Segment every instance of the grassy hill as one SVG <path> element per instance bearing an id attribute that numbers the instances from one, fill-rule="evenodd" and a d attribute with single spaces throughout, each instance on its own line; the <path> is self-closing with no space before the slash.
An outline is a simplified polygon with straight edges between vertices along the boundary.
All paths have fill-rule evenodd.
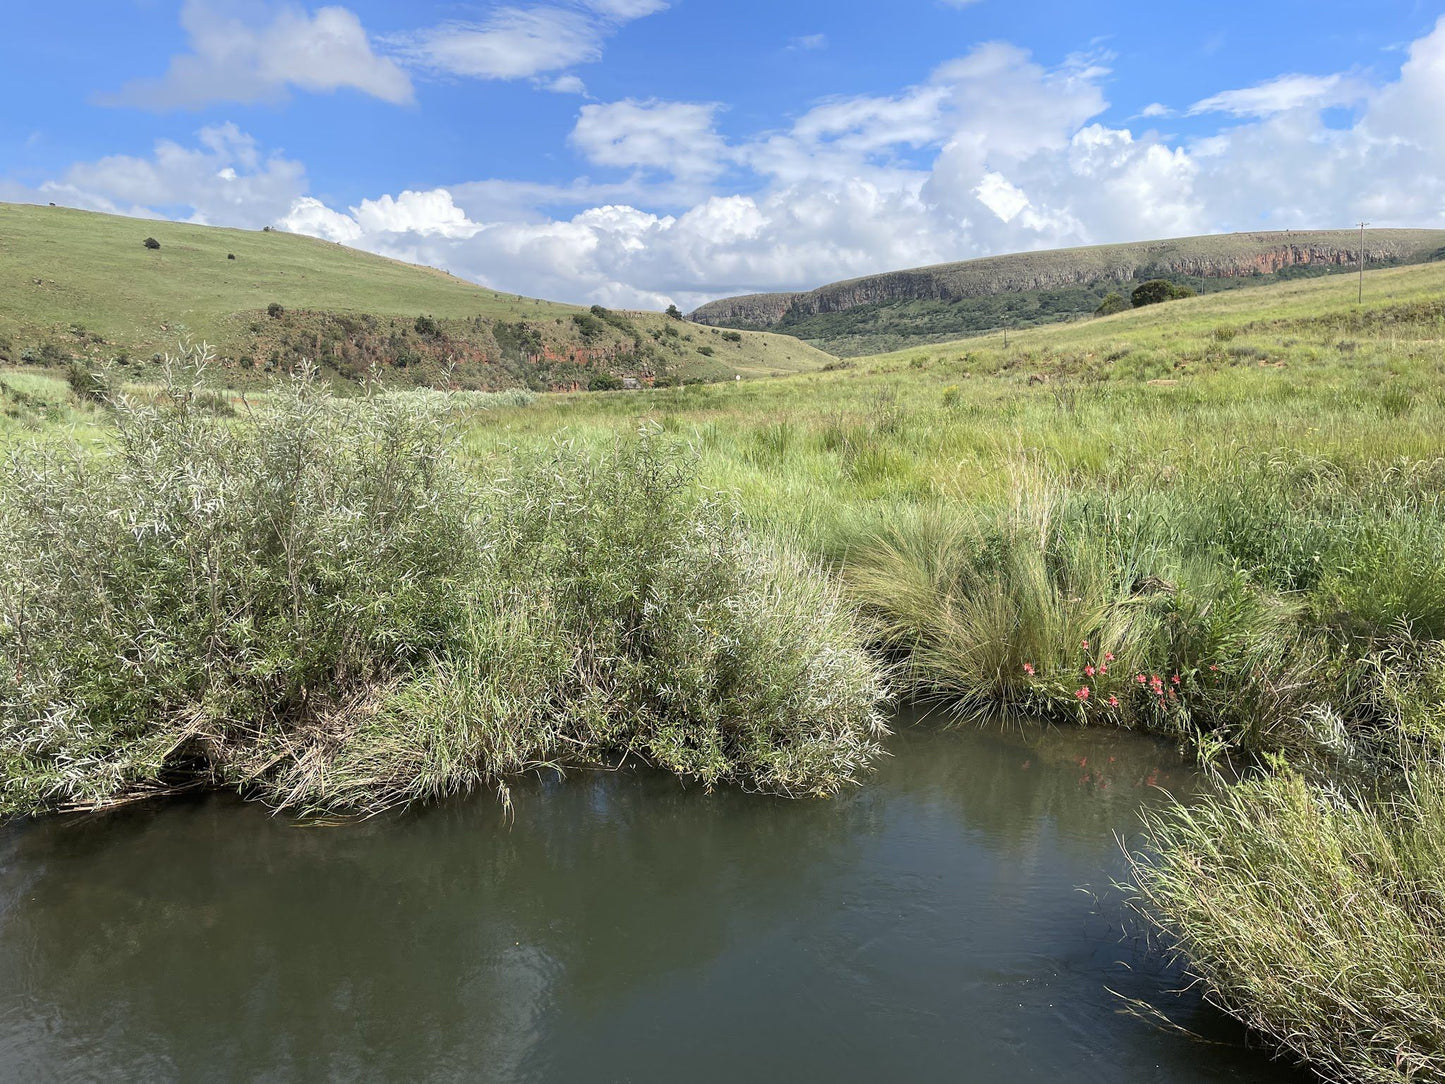
<path id="1" fill-rule="evenodd" d="M 830 357 L 794 339 L 755 334 L 732 336 L 666 319 L 662 314 L 597 311 L 490 291 L 432 268 L 407 264 L 310 237 L 125 218 L 60 208 L 0 203 L 0 364 L 59 365 L 78 358 L 93 362 L 116 359 L 137 374 L 183 339 L 213 344 L 227 380 L 246 384 L 310 358 L 334 378 L 356 378 L 373 366 L 398 383 L 432 384 L 451 376 L 465 388 L 585 388 L 598 379 L 709 380 L 820 368 Z M 143 246 L 148 236 L 161 244 L 156 250 Z"/>
<path id="2" fill-rule="evenodd" d="M 1349 230 L 1234 234 L 1006 255 L 865 277 L 827 285 L 806 293 L 755 294 L 721 300 L 700 307 L 691 318 L 715 326 L 772 330 L 791 334 L 840 356 L 859 356 L 1000 329 L 1029 327 L 1091 315 L 1108 292 L 1129 293 L 1139 282 L 1161 277 L 1204 294 L 1357 270 L 1359 235 Z M 1370 267 L 1390 267 L 1425 262 L 1445 255 L 1445 230 L 1367 230 L 1365 248 Z"/>

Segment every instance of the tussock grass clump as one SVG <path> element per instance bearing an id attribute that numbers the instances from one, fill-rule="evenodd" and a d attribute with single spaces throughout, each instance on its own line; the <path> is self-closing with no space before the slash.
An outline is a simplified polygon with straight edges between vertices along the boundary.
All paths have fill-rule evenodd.
<path id="1" fill-rule="evenodd" d="M 1211 747 L 1314 756 L 1338 734 L 1321 734 L 1318 719 L 1325 645 L 1300 628 L 1301 603 L 1258 586 L 1238 565 L 1177 538 L 1166 525 L 1178 522 L 1177 510 L 1128 495 L 1080 496 L 1040 472 L 1025 472 L 1017 479 L 1014 503 L 1003 508 L 919 509 L 865 535 L 848 552 L 843 574 L 853 593 L 864 603 L 879 641 L 903 656 L 903 671 L 917 695 L 944 700 L 965 716 L 1027 714 L 1169 731 Z"/>
<path id="2" fill-rule="evenodd" d="M 1170 934 L 1210 1000 L 1332 1080 L 1384 1082 L 1445 1081 L 1445 767 L 1428 759 L 1408 773 L 1400 793 L 1366 796 L 1311 784 L 1295 774 L 1259 778 L 1233 786 L 1190 807 L 1178 806 L 1148 816 L 1145 849 L 1133 856 L 1137 904 Z"/>
<path id="3" fill-rule="evenodd" d="M 700 492 L 683 460 L 645 436 L 590 458 L 572 449 L 500 459 L 479 482 L 459 467 L 444 416 L 426 396 L 375 393 L 338 401 L 304 378 L 282 387 L 249 419 L 217 417 L 196 384 L 174 383 L 153 404 L 114 399 L 115 447 L 100 454 L 50 443 L 11 452 L 0 504 L 0 814 L 105 804 L 175 785 L 228 784 L 287 808 L 368 811 L 468 789 L 538 764 L 635 756 L 692 778 L 790 794 L 830 793 L 867 766 L 876 749 L 880 675 L 858 646 L 852 614 L 823 577 L 780 549 L 751 542 L 727 501 Z"/>

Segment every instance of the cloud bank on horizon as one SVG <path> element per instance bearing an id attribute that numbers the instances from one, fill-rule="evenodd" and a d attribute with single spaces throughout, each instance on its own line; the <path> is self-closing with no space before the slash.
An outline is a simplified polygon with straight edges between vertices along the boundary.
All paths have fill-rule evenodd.
<path id="1" fill-rule="evenodd" d="M 272 225 L 435 266 L 509 292 L 621 307 L 686 306 L 734 293 L 808 287 L 856 275 L 1004 252 L 1245 229 L 1338 227 L 1364 217 L 1376 225 L 1445 226 L 1445 17 L 1387 58 L 1386 71 L 1277 72 L 1177 103 L 1148 100 L 1129 120 L 1111 120 L 1110 91 L 1126 73 L 1129 59 L 1087 40 L 1051 62 L 1020 44 L 994 38 L 972 42 L 892 89 L 828 93 L 780 103 L 783 115 L 752 124 L 720 99 L 644 93 L 592 97 L 578 67 L 607 71 L 607 50 L 639 21 L 672 16 L 665 0 L 557 0 L 486 7 L 470 17 L 376 34 L 348 7 L 258 7 L 217 0 L 187 0 L 179 13 L 185 48 L 153 65 L 164 71 L 93 91 L 87 109 L 202 114 L 184 138 L 158 137 L 147 153 L 110 153 L 79 161 L 38 180 L 17 179 L 0 164 L 0 198 L 48 201 L 112 212 L 254 228 Z M 494 168 L 471 179 L 425 182 L 342 202 L 318 193 L 335 187 L 301 155 L 265 143 L 226 111 L 243 110 L 262 121 L 318 94 L 351 108 L 428 111 L 430 95 L 457 83 L 510 85 L 509 93 L 575 100 L 553 142 L 580 168 L 563 182 Z M 781 35 L 779 53 L 824 57 L 839 34 Z M 990 3 L 952 1 L 950 14 L 962 20 Z"/>

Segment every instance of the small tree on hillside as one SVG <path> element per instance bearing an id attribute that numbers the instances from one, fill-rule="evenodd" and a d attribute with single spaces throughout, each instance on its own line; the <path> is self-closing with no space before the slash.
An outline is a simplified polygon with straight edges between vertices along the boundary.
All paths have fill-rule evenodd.
<path id="1" fill-rule="evenodd" d="M 143 242 L 144 247 L 151 250 L 158 250 L 161 246 L 158 240 L 153 237 L 147 237 Z"/>
<path id="2" fill-rule="evenodd" d="M 1095 311 L 1095 316 L 1106 316 L 1125 311 L 1130 308 L 1130 303 L 1119 292 L 1111 291 L 1104 297 Z"/>
<path id="3" fill-rule="evenodd" d="M 1182 287 L 1163 279 L 1154 279 L 1146 282 L 1135 288 L 1130 297 L 1135 308 L 1153 304 L 1195 296 L 1195 292 L 1187 287 Z"/>
<path id="4" fill-rule="evenodd" d="M 675 304 L 670 304 L 665 311 L 666 315 L 672 319 L 681 321 L 685 318 L 682 313 Z"/>

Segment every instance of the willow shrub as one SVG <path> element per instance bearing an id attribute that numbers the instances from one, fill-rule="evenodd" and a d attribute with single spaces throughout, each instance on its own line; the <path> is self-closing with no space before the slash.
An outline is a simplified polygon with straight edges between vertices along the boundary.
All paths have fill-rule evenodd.
<path id="1" fill-rule="evenodd" d="M 101 453 L 47 443 L 11 453 L 0 498 L 0 813 L 101 804 L 196 781 L 235 786 L 281 806 L 366 811 L 466 789 L 539 764 L 634 755 L 692 778 L 788 793 L 829 793 L 867 765 L 875 751 L 880 675 L 858 646 L 851 613 L 820 576 L 781 551 L 752 544 L 726 502 L 701 493 L 677 455 L 641 437 L 592 460 L 566 449 L 536 462 L 502 461 L 478 482 L 458 466 L 442 409 L 427 397 L 380 394 L 339 401 L 301 379 L 270 395 L 252 418 L 224 419 L 205 409 L 199 387 L 178 381 L 153 404 L 114 399 L 114 447 Z"/>

